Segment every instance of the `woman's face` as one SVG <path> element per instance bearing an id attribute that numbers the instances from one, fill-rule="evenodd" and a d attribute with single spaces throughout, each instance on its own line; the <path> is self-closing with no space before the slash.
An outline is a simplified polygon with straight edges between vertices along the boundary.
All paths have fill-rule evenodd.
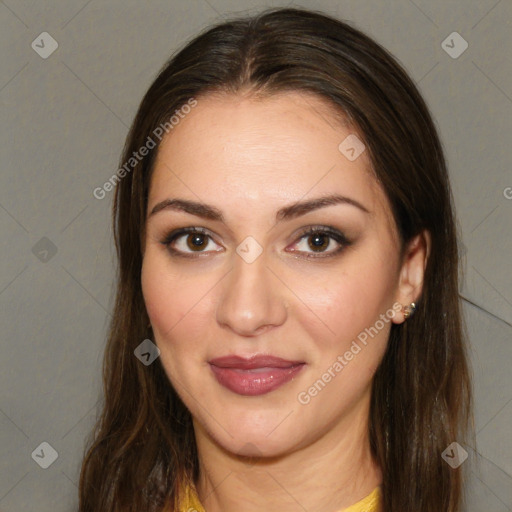
<path id="1" fill-rule="evenodd" d="M 169 379 L 194 417 L 195 432 L 232 453 L 278 455 L 302 448 L 327 435 L 363 425 L 367 417 L 372 378 L 383 355 L 392 322 L 404 321 L 396 301 L 403 302 L 398 238 L 386 197 L 370 170 L 368 154 L 354 143 L 355 130 L 336 122 L 321 99 L 309 94 L 287 93 L 260 100 L 237 96 L 205 96 L 165 138 L 160 148 L 151 181 L 142 274 L 143 294 L 162 364 Z"/>

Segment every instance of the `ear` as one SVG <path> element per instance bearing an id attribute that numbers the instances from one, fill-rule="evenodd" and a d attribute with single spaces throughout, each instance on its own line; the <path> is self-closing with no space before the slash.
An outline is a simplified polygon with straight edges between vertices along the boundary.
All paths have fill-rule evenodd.
<path id="1" fill-rule="evenodd" d="M 412 302 L 417 302 L 422 292 L 424 279 L 424 275 L 431 246 L 431 237 L 429 232 L 425 230 L 409 241 L 406 247 L 402 260 L 397 291 L 395 299 L 398 302 L 404 307 L 408 305 Z M 404 323 L 405 319 L 403 308 L 396 313 L 392 320 L 396 324 Z"/>

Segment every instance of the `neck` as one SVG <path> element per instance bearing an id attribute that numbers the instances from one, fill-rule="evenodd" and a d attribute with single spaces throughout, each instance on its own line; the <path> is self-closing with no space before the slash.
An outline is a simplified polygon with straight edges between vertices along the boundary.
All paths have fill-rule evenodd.
<path id="1" fill-rule="evenodd" d="M 194 423 L 199 459 L 199 479 L 196 486 L 199 499 L 209 512 L 237 512 L 242 509 L 247 512 L 278 510 L 282 512 L 295 512 L 299 510 L 314 510 L 318 512 L 329 512 L 346 508 L 362 499 L 381 483 L 381 472 L 371 455 L 368 431 L 368 401 L 344 419 L 338 419 L 336 425 L 312 442 L 280 456 L 260 458 L 253 460 L 238 456 L 222 448 L 204 430 L 200 424 Z"/>

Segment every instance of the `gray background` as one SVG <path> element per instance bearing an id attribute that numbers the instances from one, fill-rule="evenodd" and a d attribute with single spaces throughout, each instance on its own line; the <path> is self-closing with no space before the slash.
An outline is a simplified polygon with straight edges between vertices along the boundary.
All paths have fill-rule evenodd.
<path id="1" fill-rule="evenodd" d="M 34 510 L 57 512 L 76 509 L 79 468 L 85 438 L 92 426 L 101 387 L 100 366 L 112 301 L 115 263 L 110 224 L 111 193 L 99 201 L 91 193 L 115 172 L 126 133 L 142 95 L 172 51 L 209 24 L 232 13 L 291 3 L 224 0 L 110 1 L 59 0 L 53 1 L 6 0 L 0 3 L 1 50 L 0 93 L 2 123 L 0 217 L 3 250 L 0 277 L 0 308 L 2 321 L 0 391 L 0 511 L 9 512 Z M 292 2 L 292 4 L 322 10 L 352 23 L 378 40 L 402 62 L 424 94 L 436 119 L 447 153 L 462 236 L 466 275 L 461 292 L 468 300 L 463 303 L 470 337 L 476 401 L 477 458 L 472 451 L 465 467 L 471 472 L 467 512 L 497 512 L 512 510 L 512 393 L 510 365 L 512 358 L 512 274 L 510 270 L 512 203 L 512 64 L 512 0 L 392 0 L 384 2 L 365 0 L 333 1 Z M 45 60 L 30 45 L 43 32 L 48 32 L 60 46 Z M 469 43 L 465 52 L 453 59 L 441 44 L 455 30 Z M 45 441 L 58 452 L 58 459 L 45 470 L 35 463 L 51 456 L 48 448 L 39 459 L 30 455 Z M 452 53 L 460 51 L 462 40 L 448 40 Z"/>

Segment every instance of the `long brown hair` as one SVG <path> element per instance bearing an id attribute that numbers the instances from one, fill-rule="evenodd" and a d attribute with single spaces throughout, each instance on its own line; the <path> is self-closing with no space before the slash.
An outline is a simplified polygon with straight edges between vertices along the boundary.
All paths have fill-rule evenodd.
<path id="1" fill-rule="evenodd" d="M 453 469 L 442 459 L 442 451 L 455 440 L 463 445 L 470 421 L 471 392 L 458 292 L 459 269 L 453 203 L 442 147 L 429 111 L 416 86 L 393 57 L 378 44 L 348 24 L 319 13 L 300 9 L 272 9 L 254 16 L 227 21 L 207 30 L 190 42 L 167 63 L 145 95 L 129 133 L 121 162 L 126 171 L 118 176 L 113 208 L 114 233 L 119 263 L 116 300 L 104 360 L 104 398 L 100 416 L 88 442 L 80 478 L 80 512 L 148 512 L 177 509 L 179 488 L 198 477 L 198 459 L 190 414 L 172 387 L 158 359 L 147 367 L 134 356 L 134 350 L 145 338 L 151 338 L 141 287 L 142 252 L 149 184 L 158 144 L 154 131 L 192 99 L 200 102 L 203 95 L 220 91 L 234 94 L 244 89 L 263 96 L 285 91 L 312 92 L 332 106 L 333 115 L 341 115 L 359 129 L 369 154 L 375 173 L 389 199 L 403 246 L 424 229 L 431 233 L 431 247 L 419 309 L 404 325 L 393 325 L 387 350 L 374 378 L 369 425 L 372 452 L 383 473 L 383 511 L 454 512 L 461 510 L 462 494 L 461 468 Z M 150 136 L 157 146 L 130 168 L 125 165 L 142 146 L 146 145 Z"/>

